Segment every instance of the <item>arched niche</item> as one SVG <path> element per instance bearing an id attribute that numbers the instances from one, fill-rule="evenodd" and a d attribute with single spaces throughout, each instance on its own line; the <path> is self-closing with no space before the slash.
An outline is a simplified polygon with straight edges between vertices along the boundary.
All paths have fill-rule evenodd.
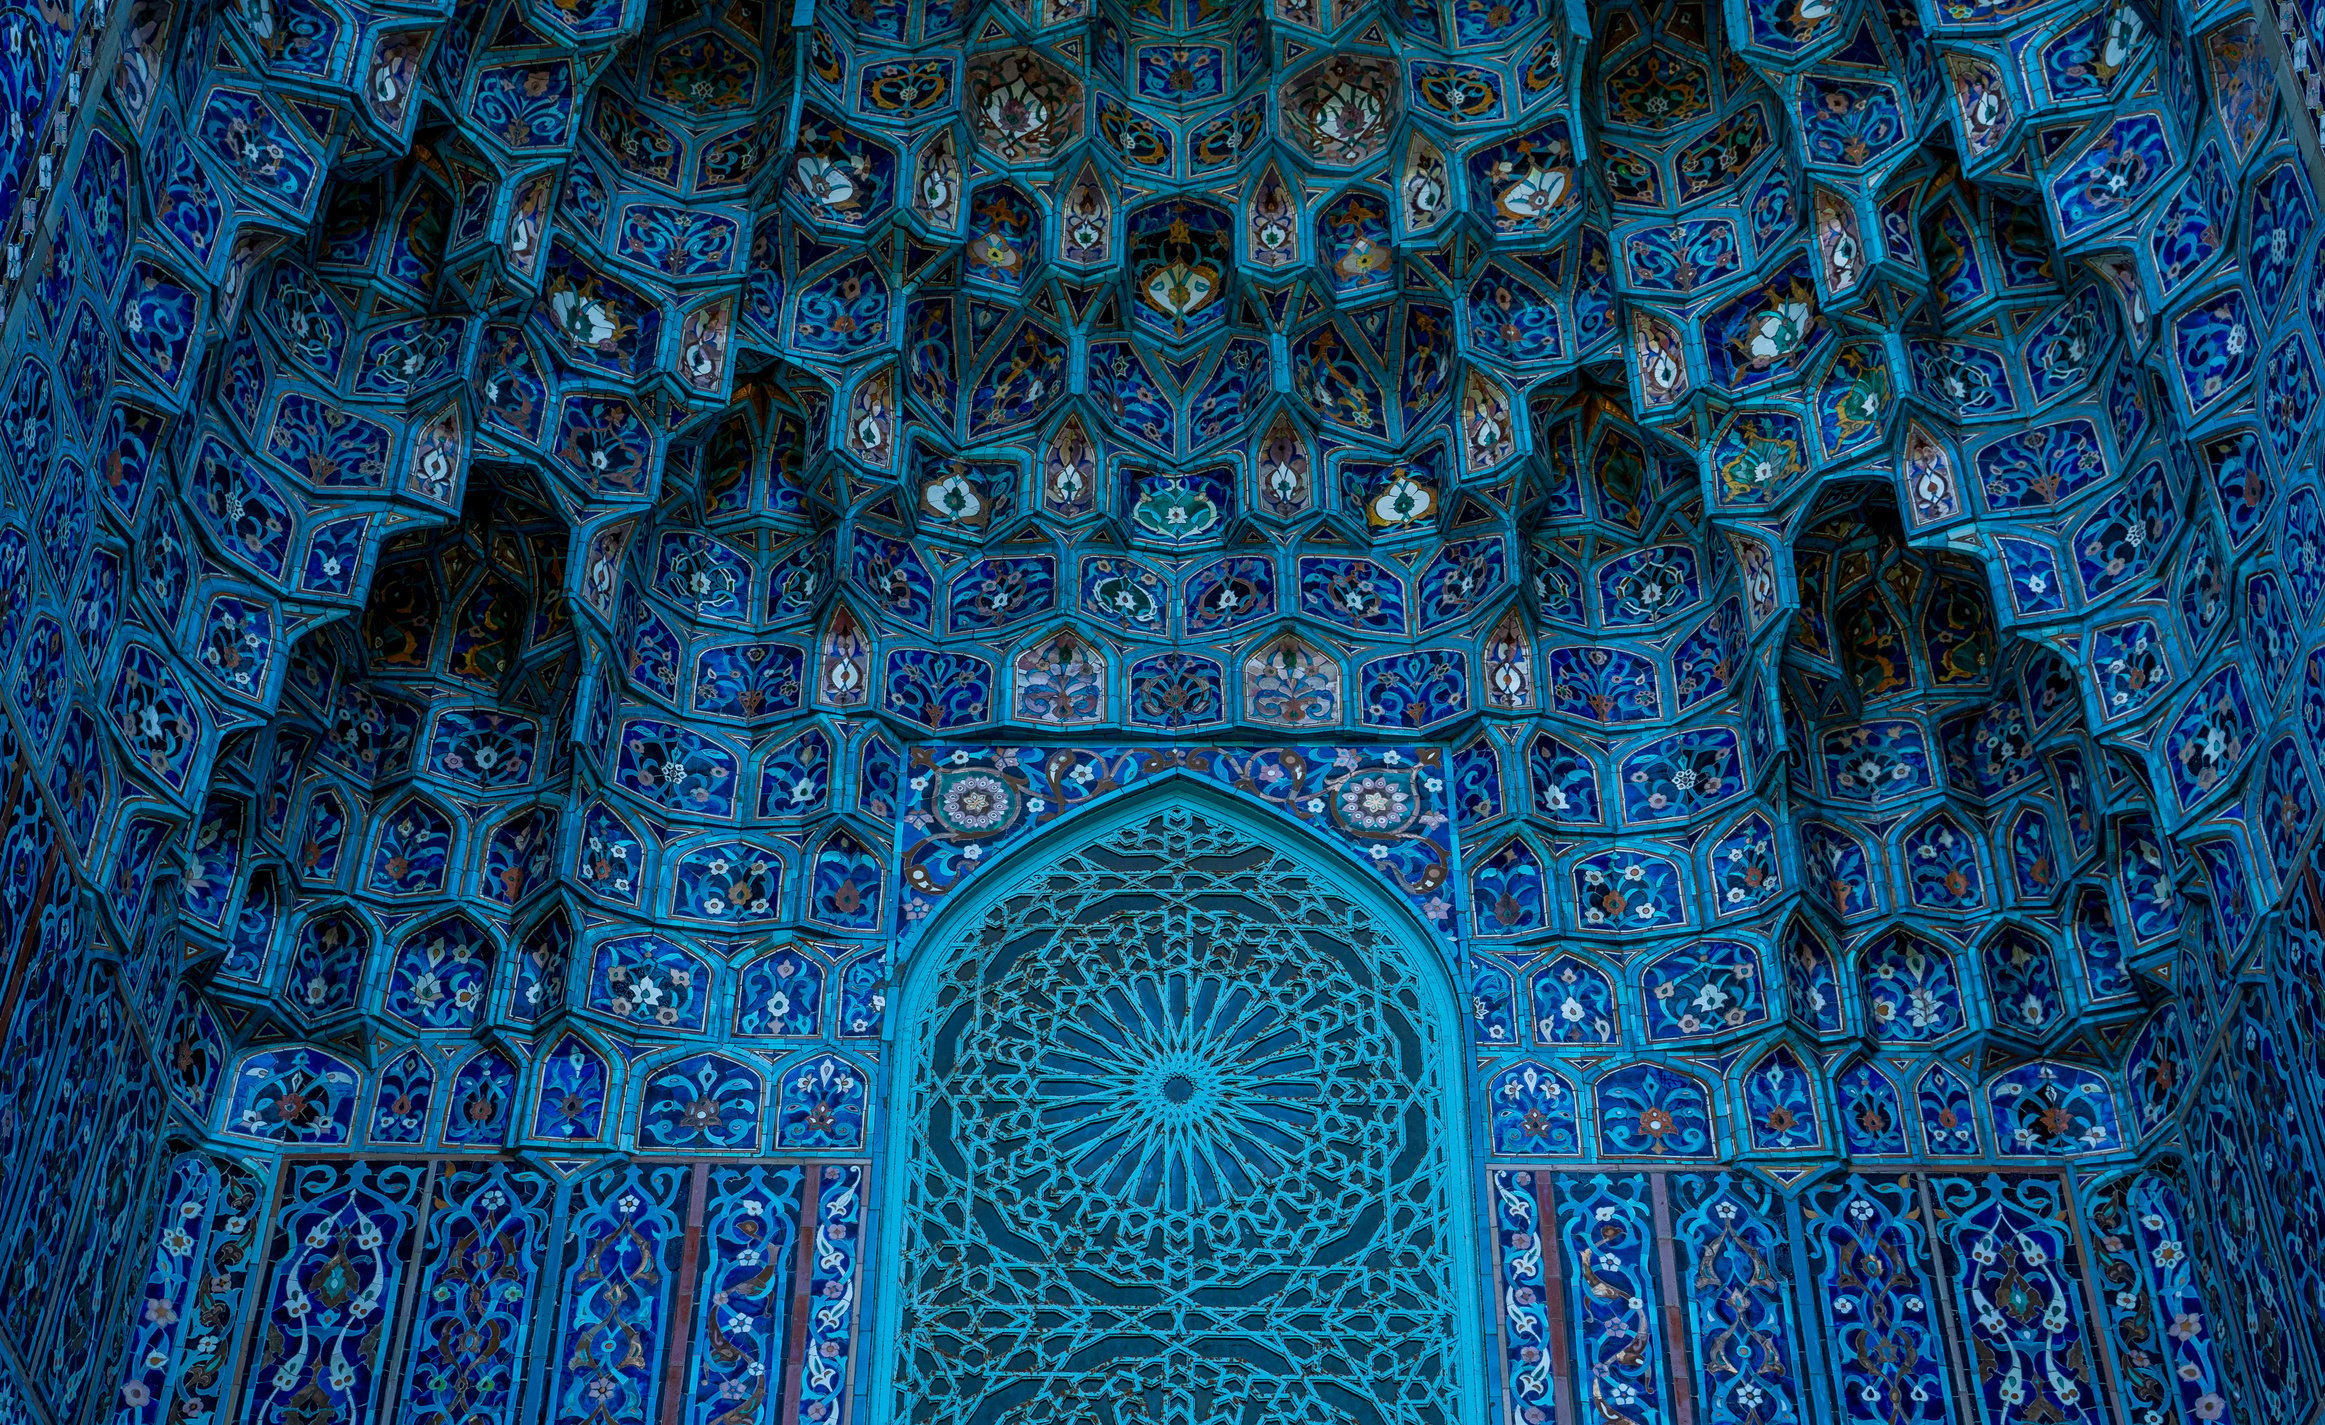
<path id="1" fill-rule="evenodd" d="M 1460 1000 L 1430 929 L 1363 867 L 1294 822 L 1183 778 L 1172 778 L 1055 826 L 1012 850 L 939 914 L 903 973 L 886 1132 L 870 1418 L 885 1425 L 1032 1425 L 1035 1421 L 1324 1420 L 1381 1425 L 1469 1425 L 1486 1420 L 1481 1284 L 1488 1279 L 1473 1218 Z"/>

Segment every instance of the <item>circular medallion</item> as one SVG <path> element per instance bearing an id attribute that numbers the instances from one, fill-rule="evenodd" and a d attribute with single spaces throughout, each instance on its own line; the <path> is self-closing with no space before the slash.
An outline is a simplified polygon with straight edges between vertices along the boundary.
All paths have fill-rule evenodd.
<path id="1" fill-rule="evenodd" d="M 964 838 L 985 838 L 1005 832 L 1017 823 L 1023 802 L 1018 793 L 1004 778 L 987 768 L 941 771 L 935 778 L 931 807 L 940 826 L 951 835 Z"/>
<path id="2" fill-rule="evenodd" d="M 1391 837 L 1405 832 L 1418 821 L 1422 808 L 1413 773 L 1409 770 L 1383 769 L 1355 772 L 1339 782 L 1330 802 L 1335 819 L 1350 832 L 1369 838 Z"/>

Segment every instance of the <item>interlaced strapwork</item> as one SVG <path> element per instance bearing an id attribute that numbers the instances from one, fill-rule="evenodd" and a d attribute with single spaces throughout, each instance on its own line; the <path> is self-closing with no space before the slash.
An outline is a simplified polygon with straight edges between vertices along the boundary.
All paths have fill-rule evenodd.
<path id="1" fill-rule="evenodd" d="M 988 913 L 946 968 L 920 1023 L 907 1198 L 905 1308 L 895 1387 L 900 1420 L 1145 1421 L 1177 1425 L 1443 1421 L 1459 1417 L 1444 1079 L 1451 1027 L 1433 1016 L 1380 926 L 1291 859 L 1197 812 L 1178 807 L 1039 868 Z"/>

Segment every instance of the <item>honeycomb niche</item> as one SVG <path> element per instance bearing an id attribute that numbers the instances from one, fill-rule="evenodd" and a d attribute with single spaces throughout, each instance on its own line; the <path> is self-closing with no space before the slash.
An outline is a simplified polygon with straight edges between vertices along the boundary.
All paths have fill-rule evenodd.
<path id="1" fill-rule="evenodd" d="M 2313 1425 L 2325 1410 L 2324 491 L 2319 7 L 2187 0 L 52 0 L 0 17 L 0 1425 Z"/>

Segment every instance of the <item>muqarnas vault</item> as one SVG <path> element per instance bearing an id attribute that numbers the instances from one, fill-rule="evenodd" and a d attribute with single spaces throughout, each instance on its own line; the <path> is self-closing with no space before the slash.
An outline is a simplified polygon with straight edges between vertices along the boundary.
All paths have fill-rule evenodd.
<path id="1" fill-rule="evenodd" d="M 2222 0 L 377 0 L 58 0 L 2 13 L 0 406 L 0 1423 L 7 1425 L 2303 1425 L 2325 1410 L 2325 915 L 2316 824 L 2325 724 L 2317 10 Z"/>

